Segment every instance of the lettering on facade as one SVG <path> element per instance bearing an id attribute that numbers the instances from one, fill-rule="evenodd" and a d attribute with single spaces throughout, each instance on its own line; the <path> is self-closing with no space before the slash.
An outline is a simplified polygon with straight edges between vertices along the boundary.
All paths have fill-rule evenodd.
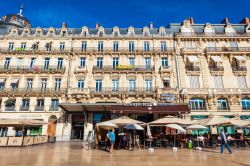
<path id="1" fill-rule="evenodd" d="M 26 117 L 24 118 L 29 117 L 42 117 L 42 115 L 40 114 L 33 115 L 27 114 L 23 114 L 25 115 L 19 115 L 19 117 Z"/>
<path id="2" fill-rule="evenodd" d="M 161 97 L 162 100 L 166 102 L 172 102 L 176 100 L 176 95 L 175 94 L 167 93 L 166 94 L 162 94 Z"/>

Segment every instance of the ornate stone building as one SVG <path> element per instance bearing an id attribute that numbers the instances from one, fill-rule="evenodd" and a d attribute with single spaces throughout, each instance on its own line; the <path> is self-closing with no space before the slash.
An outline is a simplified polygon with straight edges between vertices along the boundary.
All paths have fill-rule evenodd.
<path id="1" fill-rule="evenodd" d="M 80 28 L 68 28 L 65 22 L 61 28 L 32 28 L 28 20 L 22 16 L 22 7 L 20 13 L 4 16 L 0 22 L 0 118 L 30 118 L 48 121 L 49 125 L 43 125 L 42 134 L 51 133 L 56 135 L 58 140 L 83 139 L 97 122 L 123 115 L 127 115 L 146 122 L 167 115 L 175 115 L 193 119 L 202 118 L 213 115 L 220 115 L 232 117 L 250 118 L 250 77 L 249 70 L 250 62 L 249 58 L 250 48 L 249 20 L 245 19 L 239 24 L 230 24 L 226 18 L 222 24 L 194 24 L 192 17 L 179 24 L 171 24 L 166 27 L 154 28 L 151 22 L 149 27 L 139 28 L 130 27 L 126 28 L 105 28 L 97 24 L 95 28 L 84 27 Z"/>

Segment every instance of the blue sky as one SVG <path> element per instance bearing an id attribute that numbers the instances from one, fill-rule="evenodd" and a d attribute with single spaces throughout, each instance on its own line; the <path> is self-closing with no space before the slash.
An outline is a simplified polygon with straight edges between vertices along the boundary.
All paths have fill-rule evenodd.
<path id="1" fill-rule="evenodd" d="M 48 27 L 52 26 L 57 27 L 61 27 L 61 23 L 65 20 L 69 27 L 81 27 L 85 25 L 89 27 L 94 27 L 96 22 L 98 22 L 105 27 L 112 27 L 116 26 L 121 27 L 126 27 L 130 26 L 139 27 L 147 26 L 151 20 L 155 27 L 164 26 L 170 23 L 182 22 L 186 18 L 190 17 L 194 18 L 195 23 L 219 23 L 223 18 L 228 17 L 231 23 L 238 23 L 245 17 L 250 17 L 250 0 L 170 0 L 95 0 L 24 0 L 24 16 L 29 19 L 33 27 Z M 17 13 L 22 0 L 0 0 L 0 16 L 1 16 L 11 13 Z"/>

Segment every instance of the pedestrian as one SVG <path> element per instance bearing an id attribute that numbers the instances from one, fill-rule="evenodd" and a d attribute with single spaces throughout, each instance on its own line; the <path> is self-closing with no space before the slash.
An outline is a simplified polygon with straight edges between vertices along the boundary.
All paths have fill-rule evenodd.
<path id="1" fill-rule="evenodd" d="M 221 143 L 221 154 L 225 153 L 224 152 L 224 147 L 225 145 L 231 155 L 232 153 L 232 151 L 229 145 L 228 145 L 226 136 L 224 132 L 224 129 L 222 128 L 220 133 Z"/>
<path id="2" fill-rule="evenodd" d="M 114 130 L 110 130 L 108 133 L 108 137 L 110 141 L 110 145 L 111 143 L 110 147 L 110 151 L 108 152 L 112 153 L 113 152 L 113 148 L 115 143 L 115 135 Z"/>

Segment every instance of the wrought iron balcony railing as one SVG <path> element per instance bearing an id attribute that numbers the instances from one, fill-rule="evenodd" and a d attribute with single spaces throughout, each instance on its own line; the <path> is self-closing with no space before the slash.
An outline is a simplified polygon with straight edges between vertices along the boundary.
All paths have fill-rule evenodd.
<path id="1" fill-rule="evenodd" d="M 154 66 L 143 66 L 127 65 L 122 65 L 114 66 L 111 65 L 107 66 L 94 66 L 93 68 L 93 72 L 128 72 L 126 71 L 133 72 L 153 72 L 154 70 Z"/>
<path id="2" fill-rule="evenodd" d="M 42 66 L 36 66 L 32 67 L 28 66 L 0 66 L 0 73 L 8 73 L 6 72 L 13 73 L 64 73 L 66 69 L 66 67 L 64 66 L 61 67 L 53 66 L 46 67 Z"/>
<path id="3" fill-rule="evenodd" d="M 198 66 L 186 66 L 186 71 L 200 71 L 200 67 Z"/>
<path id="4" fill-rule="evenodd" d="M 250 33 L 203 33 L 205 32 L 199 33 L 183 33 L 179 32 L 174 34 L 176 35 L 174 36 L 179 37 L 249 37 L 250 35 Z"/>
<path id="5" fill-rule="evenodd" d="M 250 47 L 208 47 L 204 50 L 207 52 L 250 52 Z"/>
<path id="6" fill-rule="evenodd" d="M 66 89 L 64 88 L 57 89 L 55 88 L 19 88 L 15 89 L 11 88 L 0 89 L 1 94 L 4 94 L 9 95 L 7 94 L 15 95 L 19 95 L 28 94 L 32 95 L 41 94 L 64 94 L 66 93 Z"/>
<path id="7" fill-rule="evenodd" d="M 90 89 L 90 95 L 91 93 L 96 94 L 126 94 L 124 95 L 129 94 L 149 94 L 156 93 L 156 89 L 151 87 L 147 88 L 121 88 L 119 87 L 115 88 L 109 87 L 105 87 L 103 88 L 98 89 L 94 88 Z"/>
<path id="8" fill-rule="evenodd" d="M 20 111 L 29 111 L 29 108 L 31 107 L 27 106 L 20 106 Z"/>
<path id="9" fill-rule="evenodd" d="M 15 106 L 10 106 L 12 107 L 5 107 L 5 111 L 11 111 L 11 112 L 15 111 Z"/>
<path id="10" fill-rule="evenodd" d="M 50 106 L 49 111 L 54 111 L 52 112 L 56 111 L 59 111 L 59 106 Z"/>
<path id="11" fill-rule="evenodd" d="M 220 71 L 224 71 L 224 67 L 222 66 L 209 66 L 210 71 L 215 71 L 213 72 Z"/>
<path id="12" fill-rule="evenodd" d="M 232 67 L 233 71 L 247 71 L 247 67 L 245 66 L 234 66 Z"/>
<path id="13" fill-rule="evenodd" d="M 43 106 L 36 106 L 34 111 L 40 111 L 40 112 L 44 111 L 45 107 Z"/>

